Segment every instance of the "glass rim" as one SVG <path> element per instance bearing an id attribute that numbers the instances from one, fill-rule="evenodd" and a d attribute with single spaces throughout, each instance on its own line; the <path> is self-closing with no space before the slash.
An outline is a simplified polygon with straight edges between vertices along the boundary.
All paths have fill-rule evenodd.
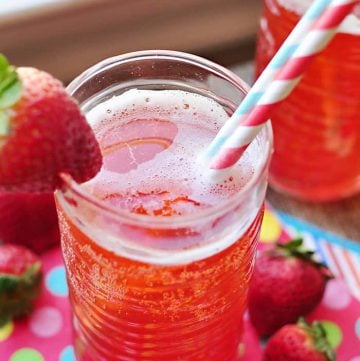
<path id="1" fill-rule="evenodd" d="M 204 221 L 211 219 L 215 216 L 224 214 L 245 199 L 256 185 L 265 171 L 268 165 L 272 151 L 273 141 L 272 129 L 269 120 L 261 131 L 261 133 L 265 132 L 266 141 L 264 154 L 262 158 L 262 164 L 256 170 L 249 181 L 238 191 L 227 199 L 213 206 L 196 211 L 196 213 L 185 215 L 178 215 L 175 217 L 162 217 L 132 213 L 127 210 L 122 210 L 110 205 L 88 192 L 68 174 L 60 174 L 64 186 L 74 194 L 104 212 L 113 217 L 131 224 L 137 224 L 172 227 L 187 226 L 195 222 Z M 151 59 L 172 59 L 197 66 L 217 75 L 229 82 L 244 94 L 248 93 L 249 87 L 241 78 L 231 71 L 220 65 L 196 55 L 182 52 L 167 50 L 146 50 L 128 53 L 108 58 L 90 67 L 74 79 L 67 87 L 67 91 L 72 95 L 80 85 L 99 72 L 109 67 L 134 60 Z M 60 189 L 54 194 L 58 197 L 62 190 Z"/>

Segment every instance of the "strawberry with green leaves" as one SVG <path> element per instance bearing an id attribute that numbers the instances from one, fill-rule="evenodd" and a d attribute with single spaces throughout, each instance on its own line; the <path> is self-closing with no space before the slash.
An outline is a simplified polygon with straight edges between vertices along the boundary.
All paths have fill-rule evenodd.
<path id="1" fill-rule="evenodd" d="M 38 296 L 41 289 L 41 284 L 42 272 L 40 258 L 25 247 L 13 245 L 0 245 L 0 327 L 13 318 L 17 318 L 27 314 L 32 310 L 33 302 Z"/>
<path id="2" fill-rule="evenodd" d="M 285 244 L 277 244 L 264 251 L 261 251 L 256 261 L 255 267 L 249 290 L 249 311 L 250 319 L 260 336 L 268 336 L 272 334 L 281 327 L 287 324 L 296 322 L 301 316 L 305 316 L 310 312 L 318 305 L 322 298 L 326 287 L 327 281 L 331 278 L 331 274 L 325 265 L 317 262 L 314 258 L 314 252 L 304 249 L 302 239 L 297 239 Z"/>
<path id="3" fill-rule="evenodd" d="M 293 324 L 284 326 L 273 335 L 269 340 L 264 351 L 262 361 L 335 361 L 336 359 L 334 350 L 331 347 L 325 330 L 321 323 L 316 321 L 310 325 L 302 319 L 300 319 L 297 324 Z"/>
<path id="4" fill-rule="evenodd" d="M 102 158 L 98 144 L 92 131 L 76 102 L 67 93 L 61 82 L 54 78 L 48 73 L 29 67 L 22 67 L 16 68 L 10 65 L 4 56 L 0 55 L 0 192 L 50 192 L 61 185 L 59 174 L 68 173 L 78 182 L 83 182 L 93 177 L 101 168 Z"/>

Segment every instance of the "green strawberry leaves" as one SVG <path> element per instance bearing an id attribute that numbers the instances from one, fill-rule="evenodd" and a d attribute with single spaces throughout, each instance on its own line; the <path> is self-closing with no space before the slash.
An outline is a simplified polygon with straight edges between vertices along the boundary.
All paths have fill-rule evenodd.
<path id="1" fill-rule="evenodd" d="M 328 361 L 336 361 L 336 356 L 334 351 L 330 344 L 327 333 L 322 323 L 318 321 L 315 321 L 311 324 L 307 323 L 304 318 L 300 318 L 297 325 L 305 330 L 307 334 L 311 336 L 314 342 L 315 349 L 324 355 Z"/>
<path id="2" fill-rule="evenodd" d="M 38 261 L 28 267 L 26 271 L 19 275 L 8 274 L 0 272 L 0 328 L 11 319 L 15 317 L 19 317 L 28 313 L 29 313 L 32 308 L 32 301 L 36 299 L 41 291 L 41 280 L 42 278 L 41 263 Z"/>
<path id="3" fill-rule="evenodd" d="M 16 71 L 16 68 L 10 65 L 8 61 L 4 55 L 0 54 L 0 136 L 6 136 L 9 132 L 10 116 L 8 108 L 15 104 L 21 97 L 22 88 L 20 80 Z"/>
<path id="4" fill-rule="evenodd" d="M 285 243 L 276 243 L 276 247 L 283 252 L 286 256 L 291 257 L 297 257 L 308 260 L 312 260 L 315 253 L 314 251 L 308 250 L 303 247 L 303 239 L 301 238 L 297 238 Z"/>
<path id="5" fill-rule="evenodd" d="M 315 252 L 311 250 L 305 248 L 303 243 L 304 243 L 302 238 L 297 238 L 285 243 L 276 243 L 276 252 L 281 255 L 287 257 L 292 257 L 304 260 L 310 262 L 315 266 L 323 270 L 323 275 L 328 279 L 332 279 L 333 277 L 332 273 L 328 268 L 326 264 L 319 262 L 315 259 Z"/>
<path id="6" fill-rule="evenodd" d="M 11 66 L 4 55 L 0 54 L 0 109 L 4 109 L 9 107 L 13 105 L 20 99 L 21 95 L 21 83 L 17 74 L 15 67 Z"/>
<path id="7" fill-rule="evenodd" d="M 0 138 L 1 136 L 5 136 L 8 134 L 9 130 L 9 118 L 5 111 L 4 112 L 1 108 L 0 110 Z"/>
<path id="8" fill-rule="evenodd" d="M 31 287 L 39 282 L 41 278 L 41 262 L 37 262 L 30 266 L 29 266 L 27 270 L 20 275 L 5 274 L 0 272 L 0 296 L 6 292 L 12 292 L 19 287 Z"/>

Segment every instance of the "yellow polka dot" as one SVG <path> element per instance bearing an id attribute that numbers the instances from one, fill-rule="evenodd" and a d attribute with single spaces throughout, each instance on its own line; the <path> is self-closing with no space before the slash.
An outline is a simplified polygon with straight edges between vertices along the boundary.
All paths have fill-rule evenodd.
<path id="1" fill-rule="evenodd" d="M 269 211 L 266 210 L 265 213 L 260 235 L 260 241 L 265 243 L 269 243 L 276 242 L 280 236 L 282 231 L 281 226 L 279 222 L 275 216 Z"/>
<path id="2" fill-rule="evenodd" d="M 12 321 L 9 322 L 4 325 L 5 326 L 0 327 L 0 342 L 3 341 L 4 341 L 10 337 L 14 329 L 14 325 Z"/>

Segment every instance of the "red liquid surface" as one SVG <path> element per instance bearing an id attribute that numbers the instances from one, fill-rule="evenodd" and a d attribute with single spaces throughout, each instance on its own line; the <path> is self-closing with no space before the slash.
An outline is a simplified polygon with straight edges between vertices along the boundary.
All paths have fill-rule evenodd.
<path id="1" fill-rule="evenodd" d="M 233 361 L 237 359 L 242 330 L 242 318 L 246 302 L 248 285 L 252 270 L 255 248 L 262 218 L 262 209 L 244 234 L 229 247 L 211 256 L 177 265 L 158 265 L 135 260 L 109 251 L 87 236 L 59 206 L 61 228 L 63 236 L 63 251 L 67 269 L 71 300 L 76 318 L 75 333 L 75 348 L 78 361 Z M 214 200 L 205 201 L 194 198 L 190 185 L 184 181 L 179 183 L 160 178 L 150 190 L 129 189 L 114 191 L 110 184 L 106 188 L 106 172 L 100 177 L 102 183 L 93 182 L 89 187 L 99 198 L 115 207 L 147 217 L 152 216 L 168 218 L 191 214 L 195 217 L 198 210 L 210 207 Z M 177 132 L 177 128 L 173 123 L 157 119 L 142 121 L 137 120 L 122 128 L 120 141 L 115 129 L 101 137 L 105 158 L 103 171 L 110 170 L 124 175 L 128 171 L 168 150 Z M 139 225 L 140 229 L 152 237 L 152 241 L 160 244 L 170 237 L 174 243 L 181 243 L 184 238 L 192 235 L 203 238 L 200 231 L 185 227 L 174 229 L 158 229 Z M 130 136 L 139 132 L 143 137 Z M 134 232 L 139 228 L 133 225 Z"/>
<path id="2" fill-rule="evenodd" d="M 270 184 L 279 189 L 301 198 L 314 201 L 336 199 L 352 194 L 360 189 L 360 86 L 360 36 L 342 33 L 338 33 L 330 44 L 315 60 L 307 71 L 303 79 L 293 92 L 277 109 L 272 118 L 275 151 L 270 169 Z M 298 15 L 284 8 L 274 0 L 266 0 L 265 4 L 261 29 L 259 35 L 256 60 L 257 74 L 260 74 L 300 18 Z"/>
<path id="3" fill-rule="evenodd" d="M 246 303 L 247 290 L 252 268 L 255 248 L 262 217 L 261 212 L 245 235 L 232 246 L 220 253 L 202 260 L 179 266 L 158 266 L 134 261 L 105 250 L 97 245 L 74 225 L 66 216 L 61 218 L 61 227 L 68 229 L 63 241 L 64 254 L 69 272 L 72 276 L 68 278 L 72 305 L 76 316 L 75 339 L 76 356 L 79 361 L 126 361 L 130 360 L 157 361 L 181 360 L 185 361 L 237 361 L 237 354 L 242 332 L 242 318 Z"/>

